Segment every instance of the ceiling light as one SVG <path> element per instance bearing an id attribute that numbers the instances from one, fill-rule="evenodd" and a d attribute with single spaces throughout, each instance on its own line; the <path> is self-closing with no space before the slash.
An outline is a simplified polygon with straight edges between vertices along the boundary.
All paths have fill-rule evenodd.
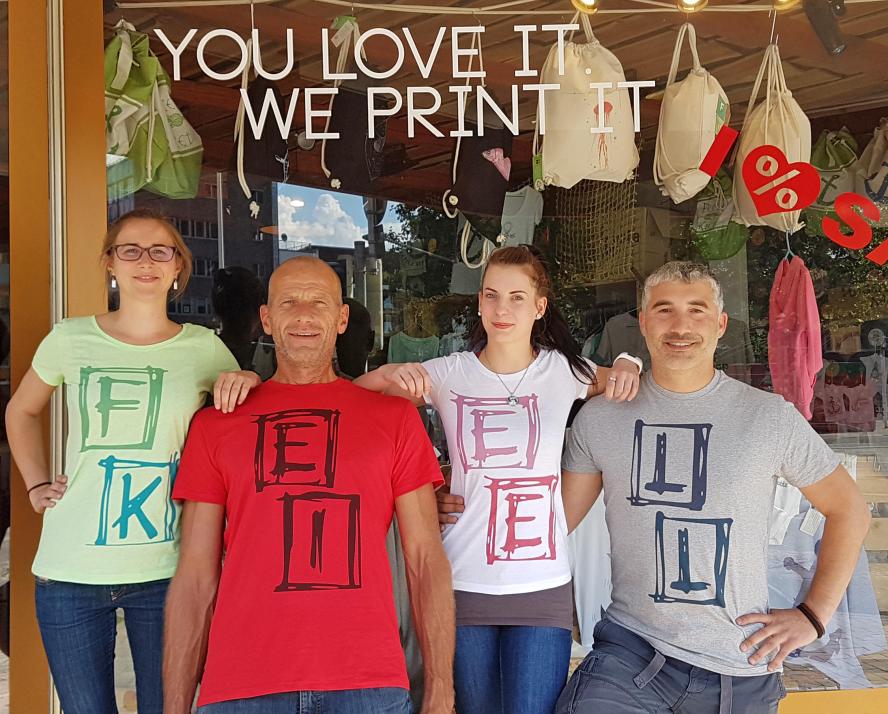
<path id="1" fill-rule="evenodd" d="M 838 55 L 846 49 L 846 43 L 838 26 L 836 15 L 844 13 L 844 3 L 836 0 L 804 0 L 804 9 L 810 23 L 825 49 L 831 55 Z"/>
<path id="2" fill-rule="evenodd" d="M 773 0 L 773 7 L 775 11 L 780 12 L 786 11 L 795 7 L 802 1 L 800 0 Z"/>
<path id="3" fill-rule="evenodd" d="M 294 198 L 290 200 L 291 207 L 297 209 L 301 208 L 305 206 L 305 202 L 301 199 L 297 198 Z"/>
<path id="4" fill-rule="evenodd" d="M 676 0 L 676 4 L 679 10 L 686 13 L 693 13 L 702 10 L 707 4 L 708 0 Z"/>
<path id="5" fill-rule="evenodd" d="M 601 0 L 571 0 L 573 6 L 579 11 L 589 15 L 596 13 L 600 8 Z"/>

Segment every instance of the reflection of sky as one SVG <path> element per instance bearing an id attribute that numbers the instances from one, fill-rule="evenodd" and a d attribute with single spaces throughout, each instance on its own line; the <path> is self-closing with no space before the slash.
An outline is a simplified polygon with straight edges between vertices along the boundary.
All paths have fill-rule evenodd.
<path id="1" fill-rule="evenodd" d="M 362 196 L 281 183 L 277 184 L 278 192 L 278 224 L 281 241 L 286 234 L 287 247 L 291 249 L 312 246 L 345 247 L 351 248 L 356 240 L 361 240 L 367 232 L 367 221 L 364 213 Z M 394 209 L 395 204 L 389 203 L 383 222 L 386 228 L 394 228 L 399 225 Z"/>

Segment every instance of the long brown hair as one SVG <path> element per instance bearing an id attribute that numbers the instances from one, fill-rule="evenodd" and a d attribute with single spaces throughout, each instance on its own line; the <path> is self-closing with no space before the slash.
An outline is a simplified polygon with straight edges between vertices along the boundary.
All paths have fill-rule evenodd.
<path id="1" fill-rule="evenodd" d="M 534 322 L 530 338 L 532 347 L 538 352 L 542 349 L 559 351 L 567 360 L 573 373 L 577 378 L 590 384 L 596 384 L 596 378 L 592 367 L 581 355 L 581 351 L 572 336 L 567 322 L 558 308 L 551 287 L 551 280 L 541 253 L 530 245 L 519 246 L 499 248 L 492 253 L 485 267 L 485 272 L 491 266 L 496 265 L 522 268 L 529 276 L 538 296 L 547 298 L 547 306 L 542 318 Z M 479 318 L 469 338 L 469 349 L 478 353 L 487 345 L 487 334 Z"/>
<path id="2" fill-rule="evenodd" d="M 101 258 L 103 265 L 107 266 L 111 259 L 110 254 L 118 236 L 128 222 L 135 219 L 156 221 L 161 224 L 171 238 L 181 264 L 180 272 L 177 277 L 178 288 L 171 293 L 169 299 L 171 301 L 181 296 L 185 291 L 192 272 L 192 254 L 178 230 L 168 219 L 161 214 L 151 209 L 139 208 L 131 211 L 117 218 L 109 227 L 104 239 L 101 252 Z"/>

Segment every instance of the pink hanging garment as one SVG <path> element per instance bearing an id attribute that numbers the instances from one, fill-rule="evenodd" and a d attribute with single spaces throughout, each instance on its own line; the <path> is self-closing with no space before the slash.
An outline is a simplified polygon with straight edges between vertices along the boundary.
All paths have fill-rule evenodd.
<path id="1" fill-rule="evenodd" d="M 811 405 L 816 377 L 823 365 L 819 314 L 810 274 L 801 258 L 795 256 L 789 261 L 784 259 L 779 264 L 770 297 L 768 348 L 768 356 L 774 392 L 780 394 L 789 401 L 808 419 L 812 418 Z"/>

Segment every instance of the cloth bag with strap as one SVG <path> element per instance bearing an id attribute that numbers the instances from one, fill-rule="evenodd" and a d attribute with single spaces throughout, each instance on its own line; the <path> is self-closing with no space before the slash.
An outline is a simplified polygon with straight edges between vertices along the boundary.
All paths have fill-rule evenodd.
<path id="1" fill-rule="evenodd" d="M 383 151 L 386 143 L 387 117 L 376 116 L 374 124 L 374 136 L 370 138 L 367 119 L 368 89 L 371 81 L 360 74 L 356 79 L 334 81 L 339 93 L 332 97 L 324 133 L 339 133 L 339 139 L 323 139 L 321 147 L 321 167 L 332 189 L 359 194 L 371 194 L 373 182 L 382 175 L 384 166 Z M 336 71 L 340 75 L 346 70 L 351 42 L 361 35 L 356 19 L 351 16 L 344 16 L 335 20 L 333 28 L 338 30 L 331 40 L 339 49 Z M 376 109 L 388 109 L 388 101 L 376 94 L 374 104 Z M 361 55 L 366 62 L 366 55 L 361 47 Z"/>
<path id="2" fill-rule="evenodd" d="M 857 143 L 846 127 L 836 131 L 824 130 L 812 148 L 811 164 L 817 169 L 820 175 L 820 192 L 815 202 L 804 211 L 807 235 L 823 235 L 822 226 L 823 218 L 829 216 L 837 219 L 834 209 L 835 200 L 840 194 L 854 191 L 855 176 L 853 169 L 857 161 Z"/>
<path id="3" fill-rule="evenodd" d="M 147 35 L 136 31 L 133 25 L 121 19 L 115 27 L 115 34 L 106 47 L 104 55 L 106 153 L 129 158 L 130 176 L 114 184 L 112 192 L 116 198 L 142 188 L 170 198 L 192 198 L 196 196 L 201 170 L 203 150 L 202 141 L 171 98 L 169 77 L 150 48 Z"/>
<path id="4" fill-rule="evenodd" d="M 749 235 L 749 229 L 733 221 L 734 205 L 732 197 L 732 182 L 730 177 L 724 170 L 720 170 L 698 196 L 695 215 L 690 230 L 693 237 L 693 244 L 703 259 L 710 261 L 728 259 L 737 254 L 745 244 Z"/>
<path id="5" fill-rule="evenodd" d="M 766 225 L 783 232 L 793 233 L 802 227 L 799 210 L 771 214 L 763 217 L 759 215 L 742 175 L 743 162 L 751 151 L 764 145 L 774 145 L 782 151 L 788 162 L 809 162 L 811 154 L 811 135 L 810 122 L 786 85 L 777 44 L 770 44 L 765 51 L 763 61 L 754 85 L 741 131 L 736 157 L 733 190 L 735 206 L 735 220 L 747 226 Z M 756 105 L 758 95 L 764 79 L 765 100 Z"/>
<path id="6" fill-rule="evenodd" d="M 459 233 L 460 258 L 467 267 L 477 269 L 485 264 L 496 242 L 501 243 L 505 238 L 501 235 L 502 217 L 511 169 L 511 159 L 513 136 L 493 110 L 485 104 L 482 112 L 483 132 L 477 122 L 466 119 L 464 123 L 469 136 L 457 136 L 452 161 L 452 187 L 445 192 L 442 199 L 443 210 L 448 217 L 466 219 Z M 471 50 L 477 46 L 480 70 L 484 71 L 483 56 L 479 33 L 473 33 Z M 478 260 L 472 260 L 470 246 L 480 239 L 482 246 Z M 468 71 L 471 72 L 474 55 L 470 55 Z M 482 77 L 481 86 L 485 86 Z"/>
<path id="7" fill-rule="evenodd" d="M 552 45 L 541 71 L 540 83 L 560 84 L 560 89 L 549 93 L 545 101 L 545 114 L 542 118 L 538 107 L 533 153 L 538 154 L 541 120 L 546 124 L 542 138 L 542 184 L 570 188 L 585 179 L 622 183 L 631 177 L 640 162 L 636 145 L 632 110 L 628 88 L 617 88 L 619 82 L 626 82 L 621 62 L 595 38 L 587 14 L 579 13 L 572 19 L 572 25 L 580 16 L 587 43 L 564 42 L 564 74 L 559 74 L 558 45 Z M 608 83 L 614 88 L 603 90 L 604 117 L 600 117 L 598 89 L 590 88 L 590 83 Z M 613 128 L 610 133 L 593 133 L 600 125 Z"/>
<path id="8" fill-rule="evenodd" d="M 870 199 L 880 208 L 881 217 L 878 226 L 883 227 L 888 226 L 888 118 L 882 118 L 874 132 L 873 138 L 865 148 L 855 168 L 855 178 L 856 192 Z"/>
<path id="9" fill-rule="evenodd" d="M 700 63 L 696 45 L 696 33 L 692 24 L 686 22 L 679 30 L 660 111 L 653 169 L 654 182 L 675 202 L 679 203 L 695 196 L 709 184 L 711 177 L 699 168 L 718 132 L 730 119 L 730 106 L 727 96 L 719 83 Z M 693 67 L 684 79 L 676 81 L 681 51 L 686 36 L 693 58 Z"/>

